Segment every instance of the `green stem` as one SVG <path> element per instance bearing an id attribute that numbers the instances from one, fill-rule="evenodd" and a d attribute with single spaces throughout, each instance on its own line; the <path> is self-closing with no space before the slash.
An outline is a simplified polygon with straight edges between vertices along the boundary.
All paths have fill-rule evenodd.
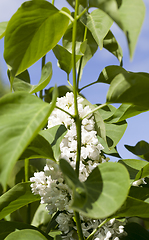
<path id="1" fill-rule="evenodd" d="M 69 78 L 69 74 L 67 74 L 67 81 L 70 86 L 71 87 L 72 87 L 72 83 L 71 85 Z"/>
<path id="2" fill-rule="evenodd" d="M 79 87 L 79 83 L 82 66 L 83 58 L 83 55 L 80 60 L 78 73 L 77 80 L 77 89 Z M 87 32 L 87 28 L 85 25 L 84 37 L 83 42 L 86 40 Z"/>
<path id="3" fill-rule="evenodd" d="M 25 159 L 25 182 L 28 182 L 29 180 L 29 159 Z M 31 206 L 29 203 L 27 206 L 27 217 L 26 221 L 29 225 L 31 221 Z"/>
<path id="4" fill-rule="evenodd" d="M 69 14 L 66 12 L 62 10 L 60 10 L 60 14 L 61 13 L 69 18 L 71 22 L 74 22 L 74 18 Z"/>
<path id="5" fill-rule="evenodd" d="M 92 240 L 92 239 L 94 235 L 105 223 L 109 221 L 109 219 L 105 219 L 94 231 L 90 234 L 86 240 Z"/>
<path id="6" fill-rule="evenodd" d="M 55 0 L 52 0 L 52 4 L 54 5 Z"/>
<path id="7" fill-rule="evenodd" d="M 77 16 L 77 20 L 81 18 L 84 14 L 86 11 L 87 13 L 88 8 L 85 8 L 81 13 L 81 14 Z"/>
<path id="8" fill-rule="evenodd" d="M 84 237 L 82 231 L 80 218 L 79 213 L 74 211 L 75 218 L 76 222 L 77 229 L 79 240 L 84 240 Z"/>
<path id="9" fill-rule="evenodd" d="M 95 108 L 83 117 L 82 120 L 91 114 L 100 109 L 106 106 L 107 104 L 108 103 L 103 103 L 105 104 L 102 104 Z"/>
<path id="10" fill-rule="evenodd" d="M 29 179 L 29 159 L 25 159 L 25 181 L 26 183 Z"/>
<path id="11" fill-rule="evenodd" d="M 45 63 L 46 55 L 42 57 L 42 68 L 41 71 L 45 65 Z M 42 100 L 43 98 L 43 90 L 41 90 L 39 94 L 39 96 Z"/>
<path id="12" fill-rule="evenodd" d="M 80 155 L 81 151 L 81 119 L 80 119 L 78 111 L 77 98 L 78 91 L 76 81 L 76 55 L 75 51 L 76 45 L 77 24 L 77 17 L 79 4 L 79 0 L 76 0 L 75 3 L 75 9 L 73 25 L 72 42 L 72 63 L 73 81 L 73 88 L 74 100 L 75 116 L 75 120 L 77 135 L 77 150 L 76 167 L 76 173 L 78 177 L 79 175 Z M 82 231 L 80 217 L 78 212 L 74 212 L 76 221 L 77 229 L 79 240 L 84 240 L 83 233 Z"/>
<path id="13" fill-rule="evenodd" d="M 84 89 L 97 83 L 97 81 L 91 83 L 87 85 L 86 85 L 80 89 L 79 88 L 79 92 L 80 92 Z"/>

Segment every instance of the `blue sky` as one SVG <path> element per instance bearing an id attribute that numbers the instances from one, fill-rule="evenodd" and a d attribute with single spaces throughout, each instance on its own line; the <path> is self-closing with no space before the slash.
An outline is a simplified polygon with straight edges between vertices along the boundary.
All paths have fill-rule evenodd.
<path id="1" fill-rule="evenodd" d="M 114 24 L 111 28 L 117 40 L 121 46 L 123 51 L 124 59 L 123 58 L 124 63 L 123 67 L 127 70 L 137 72 L 149 72 L 149 0 L 144 0 L 146 7 L 146 15 L 144 23 L 138 41 L 133 59 L 133 61 L 130 61 L 129 57 L 127 44 L 126 39 L 122 31 Z M 121 155 L 124 159 L 129 158 L 135 158 L 135 156 L 127 151 L 124 146 L 124 144 L 135 145 L 138 141 L 143 140 L 149 142 L 149 112 L 146 112 L 130 119 L 128 119 L 128 127 L 123 137 L 118 145 L 118 149 Z M 94 81 L 98 78 L 99 74 L 105 66 L 112 65 L 117 65 L 119 64 L 117 59 L 105 50 L 98 50 L 92 59 L 89 61 L 84 69 L 83 76 L 81 83 L 83 85 Z M 91 103 L 104 103 L 106 99 L 106 94 L 108 89 L 108 85 L 103 84 L 99 84 L 90 88 L 88 88 L 82 92 L 87 98 Z M 0 0 L 0 22 L 4 21 L 8 21 L 18 8 L 24 1 L 22 0 Z M 51 61 L 53 65 L 53 76 L 49 86 L 51 86 L 55 84 L 60 85 L 67 84 L 65 71 L 64 72 L 57 67 L 57 61 L 51 51 L 47 56 L 47 61 Z M 33 84 L 37 83 L 39 79 L 41 67 L 41 62 L 39 61 L 29 68 L 31 79 Z M 6 76 L 7 68 L 6 64 L 3 58 L 3 38 L 0 42 L 0 66 L 1 74 L 5 83 L 8 83 L 7 74 Z M 66 0 L 55 0 L 55 4 L 59 9 L 65 5 L 66 7 Z"/>

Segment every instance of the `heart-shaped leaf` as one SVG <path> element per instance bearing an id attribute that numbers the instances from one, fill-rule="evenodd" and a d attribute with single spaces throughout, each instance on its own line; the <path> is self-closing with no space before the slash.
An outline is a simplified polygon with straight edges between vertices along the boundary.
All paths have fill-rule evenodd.
<path id="1" fill-rule="evenodd" d="M 148 142 L 141 140 L 143 141 L 140 141 L 134 146 L 125 145 L 126 149 L 133 153 L 134 154 L 148 161 L 149 161 L 149 143 L 146 143 Z"/>
<path id="2" fill-rule="evenodd" d="M 85 182 L 81 183 L 77 177 L 76 173 L 66 160 L 62 159 L 60 161 L 60 167 L 63 173 L 67 183 L 73 190 L 73 201 L 71 207 L 75 210 L 88 217 L 96 219 L 97 218 L 106 218 L 112 214 L 121 207 L 125 200 L 127 196 L 129 188 L 129 176 L 127 170 L 121 164 L 109 162 L 110 163 L 104 163 L 100 164 L 91 172 L 89 176 Z"/>

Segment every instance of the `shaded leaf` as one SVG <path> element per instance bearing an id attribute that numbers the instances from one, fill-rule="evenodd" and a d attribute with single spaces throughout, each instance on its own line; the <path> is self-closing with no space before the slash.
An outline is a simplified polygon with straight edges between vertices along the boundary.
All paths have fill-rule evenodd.
<path id="1" fill-rule="evenodd" d="M 131 187 L 129 192 L 129 196 L 131 197 L 145 201 L 149 199 L 149 188 L 144 187 L 132 186 Z"/>
<path id="2" fill-rule="evenodd" d="M 113 217 L 132 217 L 136 216 L 134 217 L 148 218 L 149 214 L 149 204 L 141 200 L 128 196 L 126 201 L 119 211 L 116 214 L 115 213 Z"/>
<path id="3" fill-rule="evenodd" d="M 12 232 L 14 232 L 17 228 L 17 230 L 26 229 L 32 229 L 37 230 L 47 237 L 47 239 L 51 240 L 52 238 L 39 229 L 38 229 L 35 227 L 29 224 L 24 223 L 20 222 L 4 221 L 0 221 L 0 229 L 4 229 L 0 232 L 0 240 L 4 240 L 5 237 Z"/>
<path id="4" fill-rule="evenodd" d="M 135 178 L 135 180 L 137 180 L 147 177 L 149 177 L 149 163 L 147 164 L 142 168 L 141 169 L 137 174 Z"/>
<path id="5" fill-rule="evenodd" d="M 42 234 L 38 231 L 36 230 L 30 229 L 26 229 L 24 230 L 20 230 L 13 232 L 6 237 L 5 240 L 15 240 L 17 238 L 21 240 L 32 239 L 36 238 L 34 239 L 39 240 L 47 240 L 47 238 Z"/>
<path id="6" fill-rule="evenodd" d="M 63 85 L 58 87 L 57 86 L 58 92 L 58 97 L 62 97 L 68 92 L 72 92 L 73 91 L 72 87 L 71 87 L 68 85 Z M 52 94 L 54 89 L 54 87 L 50 87 L 49 89 L 45 89 L 45 97 L 44 98 L 46 102 L 51 102 L 52 98 Z"/>
<path id="7" fill-rule="evenodd" d="M 139 141 L 135 146 L 123 145 L 125 146 L 127 150 L 140 157 L 148 161 L 149 161 L 149 143 L 146 143 L 148 142 L 141 140 L 143 141 Z"/>
<path id="8" fill-rule="evenodd" d="M 54 108 L 56 103 L 57 94 L 55 90 L 53 98 L 52 104 L 45 103 L 38 98 L 28 93 L 21 92 L 11 93 L 7 95 L 0 99 L 0 150 L 1 154 L 0 169 L 0 181 L 3 187 L 6 187 L 6 183 L 13 168 L 16 162 L 25 149 L 30 143 L 37 134 L 40 129 L 45 126 L 48 117 Z"/>
<path id="9" fill-rule="evenodd" d="M 36 226 L 34 227 L 39 227 L 41 225 L 47 225 L 51 219 L 51 216 L 46 209 L 46 204 L 40 204 L 37 210 L 34 215 L 31 225 Z"/>
<path id="10" fill-rule="evenodd" d="M 58 60 L 58 66 L 68 74 L 71 72 L 72 66 L 72 54 L 65 48 L 64 47 L 57 44 L 53 49 L 53 51 L 55 55 Z M 80 54 L 81 55 L 76 55 L 76 62 L 81 58 L 83 54 L 82 55 Z"/>
<path id="11" fill-rule="evenodd" d="M 20 183 L 16 185 L 15 186 L 5 193 L 0 197 L 0 219 L 4 218 L 4 217 L 22 207 L 32 202 L 34 202 L 40 200 L 40 196 L 39 195 L 35 195 L 31 192 L 30 187 L 30 183 Z"/>
<path id="12" fill-rule="evenodd" d="M 51 79 L 52 75 L 52 64 L 53 63 L 49 62 L 43 67 L 40 80 L 38 84 L 36 85 L 32 85 L 26 81 L 22 81 L 23 79 L 22 80 L 23 74 L 24 72 L 20 74 L 16 77 L 14 78 L 13 83 L 13 87 L 14 91 L 24 91 L 28 92 L 32 94 L 42 90 L 43 89 L 48 85 Z"/>
<path id="13" fill-rule="evenodd" d="M 130 175 L 130 179 L 133 179 L 134 180 L 137 174 L 142 168 L 148 164 L 148 162 L 142 160 L 130 159 L 122 159 L 124 160 L 119 160 L 120 163 L 124 165 L 127 169 Z"/>
<path id="14" fill-rule="evenodd" d="M 90 59 L 94 55 L 98 48 L 98 46 L 92 35 L 90 31 L 88 29 L 86 39 L 87 39 L 87 43 L 86 50 L 83 57 L 82 64 L 82 69 Z M 79 20 L 77 23 L 76 46 L 76 55 L 80 55 L 80 48 L 83 41 L 84 43 L 84 37 L 85 27 Z M 63 46 L 70 52 L 72 52 L 72 25 L 70 25 L 63 37 Z M 79 62 L 81 61 L 78 61 L 77 67 L 79 66 Z"/>
<path id="15" fill-rule="evenodd" d="M 110 119 L 108 119 L 108 122 L 112 123 L 119 122 L 120 122 L 126 119 L 137 115 L 143 112 L 147 111 L 147 110 L 145 107 L 143 111 L 143 107 L 127 104 L 121 104 L 119 108 L 118 108 Z"/>
<path id="16" fill-rule="evenodd" d="M 7 63 L 10 67 L 12 69 L 13 75 L 17 75 L 25 70 L 42 57 L 56 45 L 59 41 L 65 32 L 67 28 L 69 22 L 69 18 L 56 8 L 50 3 L 46 1 L 30 1 L 22 4 L 15 14 L 13 15 L 8 24 L 5 36 L 4 51 L 4 57 Z M 70 11 L 66 8 L 61 9 L 70 15 Z"/>
<path id="17" fill-rule="evenodd" d="M 134 222 L 130 222 L 132 223 L 128 223 L 125 227 L 125 231 L 127 234 L 127 236 L 124 236 L 120 239 L 125 240 L 148 240 L 149 238 L 149 232 L 139 224 L 138 224 Z"/>
<path id="18" fill-rule="evenodd" d="M 0 22 L 0 39 L 1 39 L 5 36 L 5 32 L 8 24 L 8 22 Z"/>
<path id="19" fill-rule="evenodd" d="M 22 155 L 21 155 L 19 159 L 25 159 L 29 158 L 27 159 L 42 158 L 48 158 L 54 160 L 54 158 L 52 148 L 48 141 L 46 141 L 46 139 L 39 134 L 38 134 L 31 143 L 25 150 Z"/>
<path id="20" fill-rule="evenodd" d="M 63 125 L 57 125 L 53 127 L 46 130 L 41 131 L 40 134 L 43 137 L 50 143 L 53 151 L 54 156 L 56 160 L 60 160 L 59 159 L 61 153 L 60 148 L 60 144 L 62 140 L 67 132 L 67 130 L 65 126 Z"/>
<path id="21" fill-rule="evenodd" d="M 128 173 L 125 167 L 120 164 L 116 163 L 106 163 L 100 164 L 91 172 L 89 176 L 85 182 L 81 183 L 77 177 L 76 173 L 66 160 L 62 159 L 60 161 L 60 167 L 63 173 L 67 183 L 69 187 L 73 189 L 73 201 L 71 206 L 74 210 L 78 211 L 83 215 L 94 219 L 99 218 L 104 218 L 109 216 L 113 213 L 118 209 L 119 209 L 126 199 L 129 187 L 129 178 Z"/>
<path id="22" fill-rule="evenodd" d="M 149 75 L 145 75 L 141 73 L 136 73 L 128 72 L 123 69 L 117 66 L 117 71 L 118 69 L 119 73 L 115 74 L 116 72 L 114 67 L 114 72 L 112 67 L 111 72 L 111 74 L 109 71 L 109 75 L 111 75 L 109 79 L 112 80 L 110 87 L 107 94 L 107 102 L 112 103 L 127 103 L 136 105 L 140 106 L 140 110 L 144 111 L 144 109 L 149 109 L 149 100 L 148 96 L 149 90 L 148 92 L 149 86 Z"/>
<path id="23" fill-rule="evenodd" d="M 120 63 L 121 66 L 122 64 L 123 53 L 122 50 L 120 46 L 116 40 L 112 32 L 110 31 L 109 31 L 103 40 L 103 47 L 113 54 L 115 56 L 116 56 Z"/>

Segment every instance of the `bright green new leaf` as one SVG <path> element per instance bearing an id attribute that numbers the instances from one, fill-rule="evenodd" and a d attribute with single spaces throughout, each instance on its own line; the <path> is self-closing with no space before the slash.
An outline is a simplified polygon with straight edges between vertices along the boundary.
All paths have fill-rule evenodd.
<path id="1" fill-rule="evenodd" d="M 24 230 L 20 230 L 13 232 L 6 237 L 5 240 L 13 240 L 17 239 L 22 240 L 30 239 L 31 240 L 31 239 L 42 240 L 47 240 L 47 238 L 42 234 L 38 231 L 36 230 L 30 229 L 26 229 Z"/>
<path id="2" fill-rule="evenodd" d="M 138 172 L 149 163 L 147 162 L 142 160 L 130 159 L 122 159 L 124 160 L 119 160 L 120 163 L 124 165 L 127 169 L 130 175 L 130 179 L 134 180 Z"/>
<path id="3" fill-rule="evenodd" d="M 13 75 L 17 75 L 25 70 L 46 54 L 48 52 L 57 44 L 65 32 L 67 28 L 69 22 L 69 18 L 56 8 L 50 3 L 46 1 L 29 1 L 22 4 L 22 5 L 12 17 L 9 22 L 6 30 L 4 46 L 4 57 L 6 61 L 13 73 Z M 68 14 L 70 14 L 69 10 L 66 8 L 61 9 Z"/>
<path id="4" fill-rule="evenodd" d="M 55 55 L 58 60 L 58 66 L 68 74 L 71 72 L 72 66 L 72 54 L 65 48 L 57 44 L 53 49 L 53 51 Z M 81 55 L 76 55 L 76 62 L 84 55 L 82 54 L 83 55 L 79 54 Z"/>
<path id="5" fill-rule="evenodd" d="M 97 9 L 93 11 L 89 14 L 86 14 L 85 18 L 84 19 L 84 15 L 82 19 L 81 19 L 83 22 L 87 27 L 89 29 L 93 36 L 100 48 L 101 50 L 103 47 L 103 40 L 109 31 L 110 28 L 113 22 L 111 18 L 101 10 L 99 9 Z"/>
<path id="6" fill-rule="evenodd" d="M 115 76 L 115 72 L 109 72 L 109 77 L 110 81 L 112 80 L 110 87 L 107 94 L 107 102 L 114 103 L 127 103 L 136 105 L 140 106 L 140 111 L 142 106 L 142 110 L 143 112 L 145 108 L 149 110 L 149 100 L 148 96 L 149 92 L 149 74 L 137 73 L 128 72 L 125 70 L 119 67 L 119 74 L 118 72 Z M 118 66 L 117 69 L 118 71 Z"/>
<path id="7" fill-rule="evenodd" d="M 7 180 L 16 162 L 25 149 L 30 143 L 37 134 L 42 127 L 44 127 L 48 117 L 54 108 L 56 103 L 57 92 L 55 91 L 52 104 L 45 103 L 38 98 L 28 93 L 22 92 L 11 93 L 6 95 L 0 99 L 0 150 L 1 154 L 0 169 L 0 182 L 5 189 Z"/>
<path id="8" fill-rule="evenodd" d="M 0 22 L 0 39 L 1 39 L 5 36 L 5 32 L 7 27 L 8 22 Z"/>
<path id="9" fill-rule="evenodd" d="M 87 217 L 94 218 L 92 219 L 100 218 L 100 219 L 108 217 L 121 207 L 125 200 L 127 196 L 129 188 L 129 176 L 127 171 L 125 167 L 118 163 L 106 163 L 100 164 L 91 172 L 89 176 L 85 182 L 81 183 L 77 177 L 75 172 L 66 160 L 62 159 L 60 161 L 60 167 L 63 173 L 67 183 L 73 190 L 73 197 L 72 208 Z"/>
<path id="10" fill-rule="evenodd" d="M 27 70 L 24 72 L 23 72 L 14 78 L 13 83 L 13 87 L 14 91 L 23 91 L 27 92 L 32 93 L 32 94 L 42 90 L 43 89 L 48 85 L 51 79 L 52 75 L 52 64 L 53 63 L 49 62 L 43 67 L 40 80 L 38 84 L 36 85 L 32 85 L 28 82 L 26 81 L 22 81 L 22 77 L 23 73 L 25 73 Z"/>
<path id="11" fill-rule="evenodd" d="M 35 195 L 31 192 L 30 187 L 30 183 L 20 183 L 16 185 L 15 186 L 5 193 L 0 197 L 0 219 L 4 218 L 4 217 L 22 207 L 32 202 L 34 202 L 40 200 L 40 196 L 39 195 Z"/>
<path id="12" fill-rule="evenodd" d="M 149 143 L 146 143 L 148 142 L 141 140 L 143 141 L 139 141 L 135 146 L 124 145 L 126 148 L 128 150 L 134 154 L 148 161 L 149 161 Z"/>

